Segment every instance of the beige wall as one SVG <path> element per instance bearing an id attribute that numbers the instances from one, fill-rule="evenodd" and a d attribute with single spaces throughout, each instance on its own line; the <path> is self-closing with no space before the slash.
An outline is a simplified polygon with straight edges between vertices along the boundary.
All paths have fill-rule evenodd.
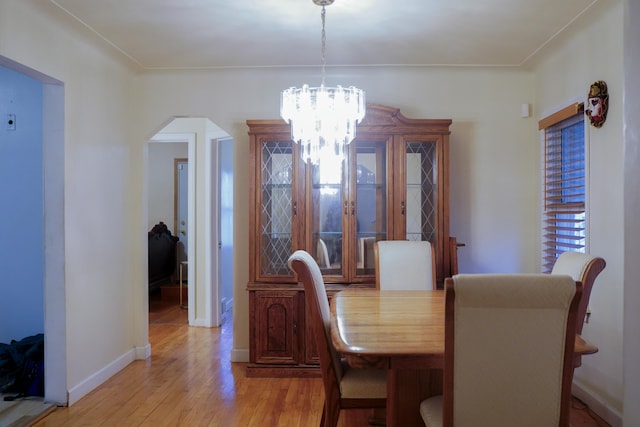
<path id="1" fill-rule="evenodd" d="M 146 263 L 142 247 L 146 224 L 139 197 L 142 182 L 140 168 L 142 160 L 132 148 L 142 140 L 134 131 L 133 118 L 138 105 L 132 72 L 90 43 L 81 34 L 65 29 L 68 24 L 44 17 L 39 7 L 48 9 L 49 3 L 29 0 L 17 2 L 2 0 L 0 4 L 0 55 L 64 82 L 64 125 L 64 150 L 64 187 L 65 307 L 63 313 L 45 313 L 45 318 L 62 317 L 66 330 L 51 331 L 46 325 L 44 330 L 59 340 L 66 338 L 67 385 L 72 400 L 97 385 L 92 381 L 98 372 L 112 373 L 133 360 L 136 348 L 142 351 L 148 342 L 145 311 L 146 293 L 141 285 L 146 282 Z"/>
<path id="2" fill-rule="evenodd" d="M 65 131 L 67 344 L 68 388 L 91 385 L 91 377 L 116 365 L 132 350 L 147 346 L 145 241 L 147 221 L 146 201 L 141 198 L 145 176 L 145 144 L 171 117 L 207 117 L 234 139 L 234 201 L 235 209 L 234 360 L 242 360 L 248 356 L 248 301 L 245 289 L 248 278 L 248 137 L 245 119 L 278 118 L 279 93 L 284 88 L 320 80 L 320 69 L 251 69 L 166 72 L 135 74 L 86 41 L 93 36 L 76 32 L 72 23 L 43 18 L 39 10 L 50 7 L 35 0 L 0 0 L 0 54 L 60 79 L 65 83 Z M 615 1 L 605 3 L 592 29 L 580 29 L 569 47 L 553 46 L 531 70 L 512 68 L 407 68 L 399 67 L 327 68 L 327 84 L 353 84 L 366 90 L 369 102 L 399 107 L 407 117 L 453 118 L 451 141 L 451 233 L 467 246 L 459 251 L 461 272 L 539 272 L 539 240 L 540 148 L 537 119 L 543 111 L 585 94 L 592 80 L 607 79 L 612 94 L 621 92 L 620 52 L 621 12 Z M 620 100 L 613 95 L 607 127 L 590 133 L 591 163 L 590 248 L 607 259 L 607 291 L 594 289 L 592 321 L 584 330 L 600 347 L 601 352 L 586 362 L 578 379 L 614 412 L 621 407 L 621 282 L 619 261 L 622 257 L 621 202 Z M 534 104 L 534 117 L 520 118 L 522 103 Z"/>
<path id="3" fill-rule="evenodd" d="M 637 362 L 640 358 L 640 311 L 637 306 L 640 299 L 640 288 L 637 281 L 640 276 L 640 263 L 637 262 L 640 251 L 640 216 L 636 213 L 640 212 L 640 171 L 637 167 L 640 163 L 640 124 L 637 113 L 640 109 L 640 88 L 637 71 L 640 67 L 640 46 L 637 42 L 640 38 L 640 27 L 636 24 L 640 18 L 640 2 L 633 0 L 624 0 L 624 19 L 624 117 L 623 121 L 625 142 L 624 151 L 624 195 L 625 249 L 624 274 L 625 278 L 624 309 L 624 362 L 623 366 L 624 378 L 624 425 L 631 426 L 640 424 L 640 406 L 636 403 L 640 401 L 640 366 Z"/>
<path id="4" fill-rule="evenodd" d="M 597 80 L 605 80 L 610 94 L 608 119 L 602 128 L 588 127 L 587 135 L 589 155 L 588 166 L 588 225 L 589 231 L 588 250 L 593 254 L 604 257 L 608 265 L 596 281 L 590 298 L 591 316 L 583 331 L 585 337 L 599 346 L 601 350 L 595 355 L 583 358 L 583 366 L 575 371 L 575 383 L 588 392 L 597 396 L 608 410 L 619 416 L 622 412 L 623 380 L 622 364 L 623 294 L 624 289 L 623 260 L 624 256 L 623 209 L 623 134 L 622 117 L 623 70 L 622 41 L 623 11 L 622 2 L 601 3 L 589 19 L 581 20 L 575 32 L 569 37 L 562 37 L 540 55 L 539 60 L 534 69 L 535 79 L 536 108 L 538 117 L 576 100 L 585 101 L 591 83 Z"/>
<path id="5" fill-rule="evenodd" d="M 640 399 L 640 366 L 637 362 L 640 358 L 640 311 L 637 304 L 640 299 L 640 288 L 637 281 L 640 276 L 640 263 L 637 262 L 640 251 L 640 216 L 636 213 L 640 212 L 640 199 L 638 189 L 640 185 L 640 171 L 637 167 L 640 163 L 640 124 L 637 113 L 640 109 L 640 88 L 637 71 L 640 67 L 640 46 L 637 42 L 640 38 L 640 27 L 636 24 L 640 18 L 640 3 L 634 0 L 624 0 L 624 79 L 626 83 L 624 91 L 624 122 L 625 142 L 624 153 L 625 165 L 624 169 L 625 257 L 624 332 L 624 425 L 633 425 L 640 424 L 640 407 L 637 403 Z"/>
<path id="6" fill-rule="evenodd" d="M 532 101 L 532 76 L 528 73 L 513 69 L 377 68 L 358 69 L 340 69 L 340 80 L 366 88 L 368 101 L 400 107 L 403 113 L 409 117 L 452 118 L 451 155 L 452 233 L 468 245 L 461 251 L 460 266 L 463 272 L 532 272 L 538 270 L 537 249 L 531 242 L 536 240 L 537 202 L 537 164 L 538 152 L 536 122 L 533 118 L 520 118 L 520 105 Z M 247 163 L 249 141 L 245 119 L 278 118 L 279 90 L 304 81 L 313 81 L 319 77 L 309 70 L 225 70 L 205 72 L 158 73 L 139 77 L 144 91 L 143 126 L 150 130 L 166 117 L 176 114 L 207 117 L 231 135 L 235 142 L 235 238 L 234 357 L 239 361 L 248 350 L 248 300 L 245 288 L 247 283 L 249 190 Z M 225 103 L 211 102 L 211 98 L 224 99 Z"/>

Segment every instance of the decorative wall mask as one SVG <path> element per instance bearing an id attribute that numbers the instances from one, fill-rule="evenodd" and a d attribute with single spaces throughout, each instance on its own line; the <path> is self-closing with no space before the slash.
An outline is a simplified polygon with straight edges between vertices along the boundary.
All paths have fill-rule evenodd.
<path id="1" fill-rule="evenodd" d="M 608 109 L 608 101 L 609 97 L 606 82 L 600 80 L 593 83 L 590 88 L 588 95 L 588 108 L 585 109 L 585 113 L 588 117 L 592 126 L 599 128 L 603 125 L 606 120 Z"/>

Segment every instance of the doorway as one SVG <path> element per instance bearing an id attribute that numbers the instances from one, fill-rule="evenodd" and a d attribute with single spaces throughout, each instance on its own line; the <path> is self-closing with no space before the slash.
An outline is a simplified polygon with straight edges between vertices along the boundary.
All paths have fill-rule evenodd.
<path id="1" fill-rule="evenodd" d="M 187 250 L 188 244 L 187 236 L 188 222 L 188 158 L 176 158 L 174 161 L 174 222 L 175 226 L 174 233 L 179 239 L 177 254 L 178 263 L 188 260 Z"/>
<path id="2" fill-rule="evenodd" d="M 233 159 L 233 139 L 222 139 L 218 141 L 218 172 L 219 192 L 218 203 L 219 219 L 218 223 L 219 229 L 219 260 L 218 265 L 222 267 L 218 271 L 218 279 L 220 292 L 221 322 L 231 322 L 233 302 L 233 267 L 234 262 L 233 253 L 233 184 L 234 180 Z"/>
<path id="3" fill-rule="evenodd" d="M 173 304 L 183 306 L 187 311 L 187 319 L 191 317 L 189 300 L 188 283 L 194 283 L 194 278 L 189 278 L 191 270 L 188 264 L 190 219 L 190 215 L 194 210 L 192 199 L 189 195 L 190 188 L 193 184 L 193 178 L 188 168 L 189 154 L 194 148 L 196 137 L 194 133 L 159 133 L 150 140 L 148 146 L 147 193 L 147 230 L 163 222 L 172 235 L 176 239 L 171 277 L 158 289 L 150 289 L 149 300 L 157 305 L 157 299 L 164 300 L 160 306 Z M 186 286 L 182 288 L 179 282 L 181 278 Z M 183 295 L 183 290 L 187 291 L 187 295 Z M 183 272 L 183 277 L 178 273 Z M 190 324 L 194 322 L 188 320 Z"/>
<path id="4" fill-rule="evenodd" d="M 42 83 L 42 101 L 30 108 L 42 111 L 42 136 L 38 150 L 42 157 L 42 180 L 44 184 L 42 190 L 42 240 L 48 243 L 43 247 L 42 258 L 42 297 L 44 309 L 43 318 L 45 342 L 45 400 L 65 405 L 69 402 L 67 393 L 66 334 L 65 259 L 64 196 L 64 83 L 30 68 L 4 57 L 0 56 L 0 66 Z M 21 228 L 20 224 L 13 224 L 14 227 Z"/>
<path id="5" fill-rule="evenodd" d="M 171 176 L 173 177 L 173 162 L 178 158 L 186 158 L 187 193 L 186 238 L 187 301 L 189 324 L 193 326 L 216 327 L 221 326 L 221 313 L 232 306 L 233 272 L 233 260 L 229 261 L 227 254 L 233 254 L 232 232 L 233 200 L 233 141 L 228 134 L 208 119 L 200 118 L 174 118 L 149 140 L 148 149 L 150 154 L 156 145 L 182 143 L 188 145 L 186 157 L 176 154 L 171 157 Z M 170 229 L 181 235 L 180 221 L 177 213 L 172 217 Z M 147 179 L 147 198 L 152 194 L 151 179 Z M 148 154 L 148 174 L 155 167 Z M 149 227 L 153 219 L 151 207 L 148 214 Z M 174 209 L 173 190 L 171 190 L 172 209 Z M 175 187 L 181 184 L 177 183 L 170 186 Z"/>

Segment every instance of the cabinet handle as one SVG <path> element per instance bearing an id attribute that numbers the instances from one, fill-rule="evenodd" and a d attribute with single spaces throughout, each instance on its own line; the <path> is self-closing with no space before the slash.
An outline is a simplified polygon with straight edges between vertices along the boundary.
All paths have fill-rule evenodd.
<path id="1" fill-rule="evenodd" d="M 293 203 L 293 216 L 296 216 L 297 214 L 297 203 L 295 200 Z"/>
<path id="2" fill-rule="evenodd" d="M 355 215 L 355 202 L 353 201 L 351 201 L 351 214 L 352 216 Z"/>
<path id="3" fill-rule="evenodd" d="M 348 215 L 348 202 L 346 201 L 344 201 L 344 215 Z"/>
<path id="4" fill-rule="evenodd" d="M 294 320 L 293 323 L 293 331 L 294 335 L 297 335 L 297 321 Z"/>
<path id="5" fill-rule="evenodd" d="M 405 201 L 403 201 L 405 200 L 401 201 L 401 215 L 404 216 L 405 214 Z"/>

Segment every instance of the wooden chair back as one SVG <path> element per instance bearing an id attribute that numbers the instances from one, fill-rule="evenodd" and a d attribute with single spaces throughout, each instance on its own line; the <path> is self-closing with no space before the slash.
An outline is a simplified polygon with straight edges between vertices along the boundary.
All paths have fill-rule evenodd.
<path id="1" fill-rule="evenodd" d="M 330 308 L 325 286 L 319 266 L 310 254 L 302 250 L 298 250 L 288 258 L 288 266 L 298 275 L 298 280 L 302 282 L 305 290 L 305 307 L 308 314 L 307 318 L 311 323 L 311 327 L 320 361 L 320 367 L 325 393 L 325 401 L 322 415 L 321 426 L 328 427 L 333 427 L 337 426 L 340 410 L 344 408 L 380 408 L 386 406 L 386 398 L 370 398 L 354 396 L 343 397 L 341 390 L 341 382 L 348 377 L 352 369 L 343 369 L 341 358 L 331 341 L 330 330 L 331 319 L 330 314 Z M 378 379 L 382 378 L 381 382 L 383 393 L 386 392 L 384 377 L 384 372 L 380 370 L 381 375 L 377 375 Z M 348 388 L 358 382 L 349 378 L 350 386 L 344 386 Z"/>
<path id="2" fill-rule="evenodd" d="M 304 251 L 296 251 L 289 259 L 289 266 L 298 275 L 298 280 L 302 282 L 305 290 L 305 307 L 308 312 L 308 318 L 311 323 L 311 328 L 314 335 L 316 347 L 319 356 L 326 398 L 326 402 L 334 402 L 340 397 L 339 386 L 339 380 L 342 376 L 340 358 L 331 342 L 330 333 L 330 309 L 325 287 L 321 272 L 316 262 L 311 255 Z"/>

